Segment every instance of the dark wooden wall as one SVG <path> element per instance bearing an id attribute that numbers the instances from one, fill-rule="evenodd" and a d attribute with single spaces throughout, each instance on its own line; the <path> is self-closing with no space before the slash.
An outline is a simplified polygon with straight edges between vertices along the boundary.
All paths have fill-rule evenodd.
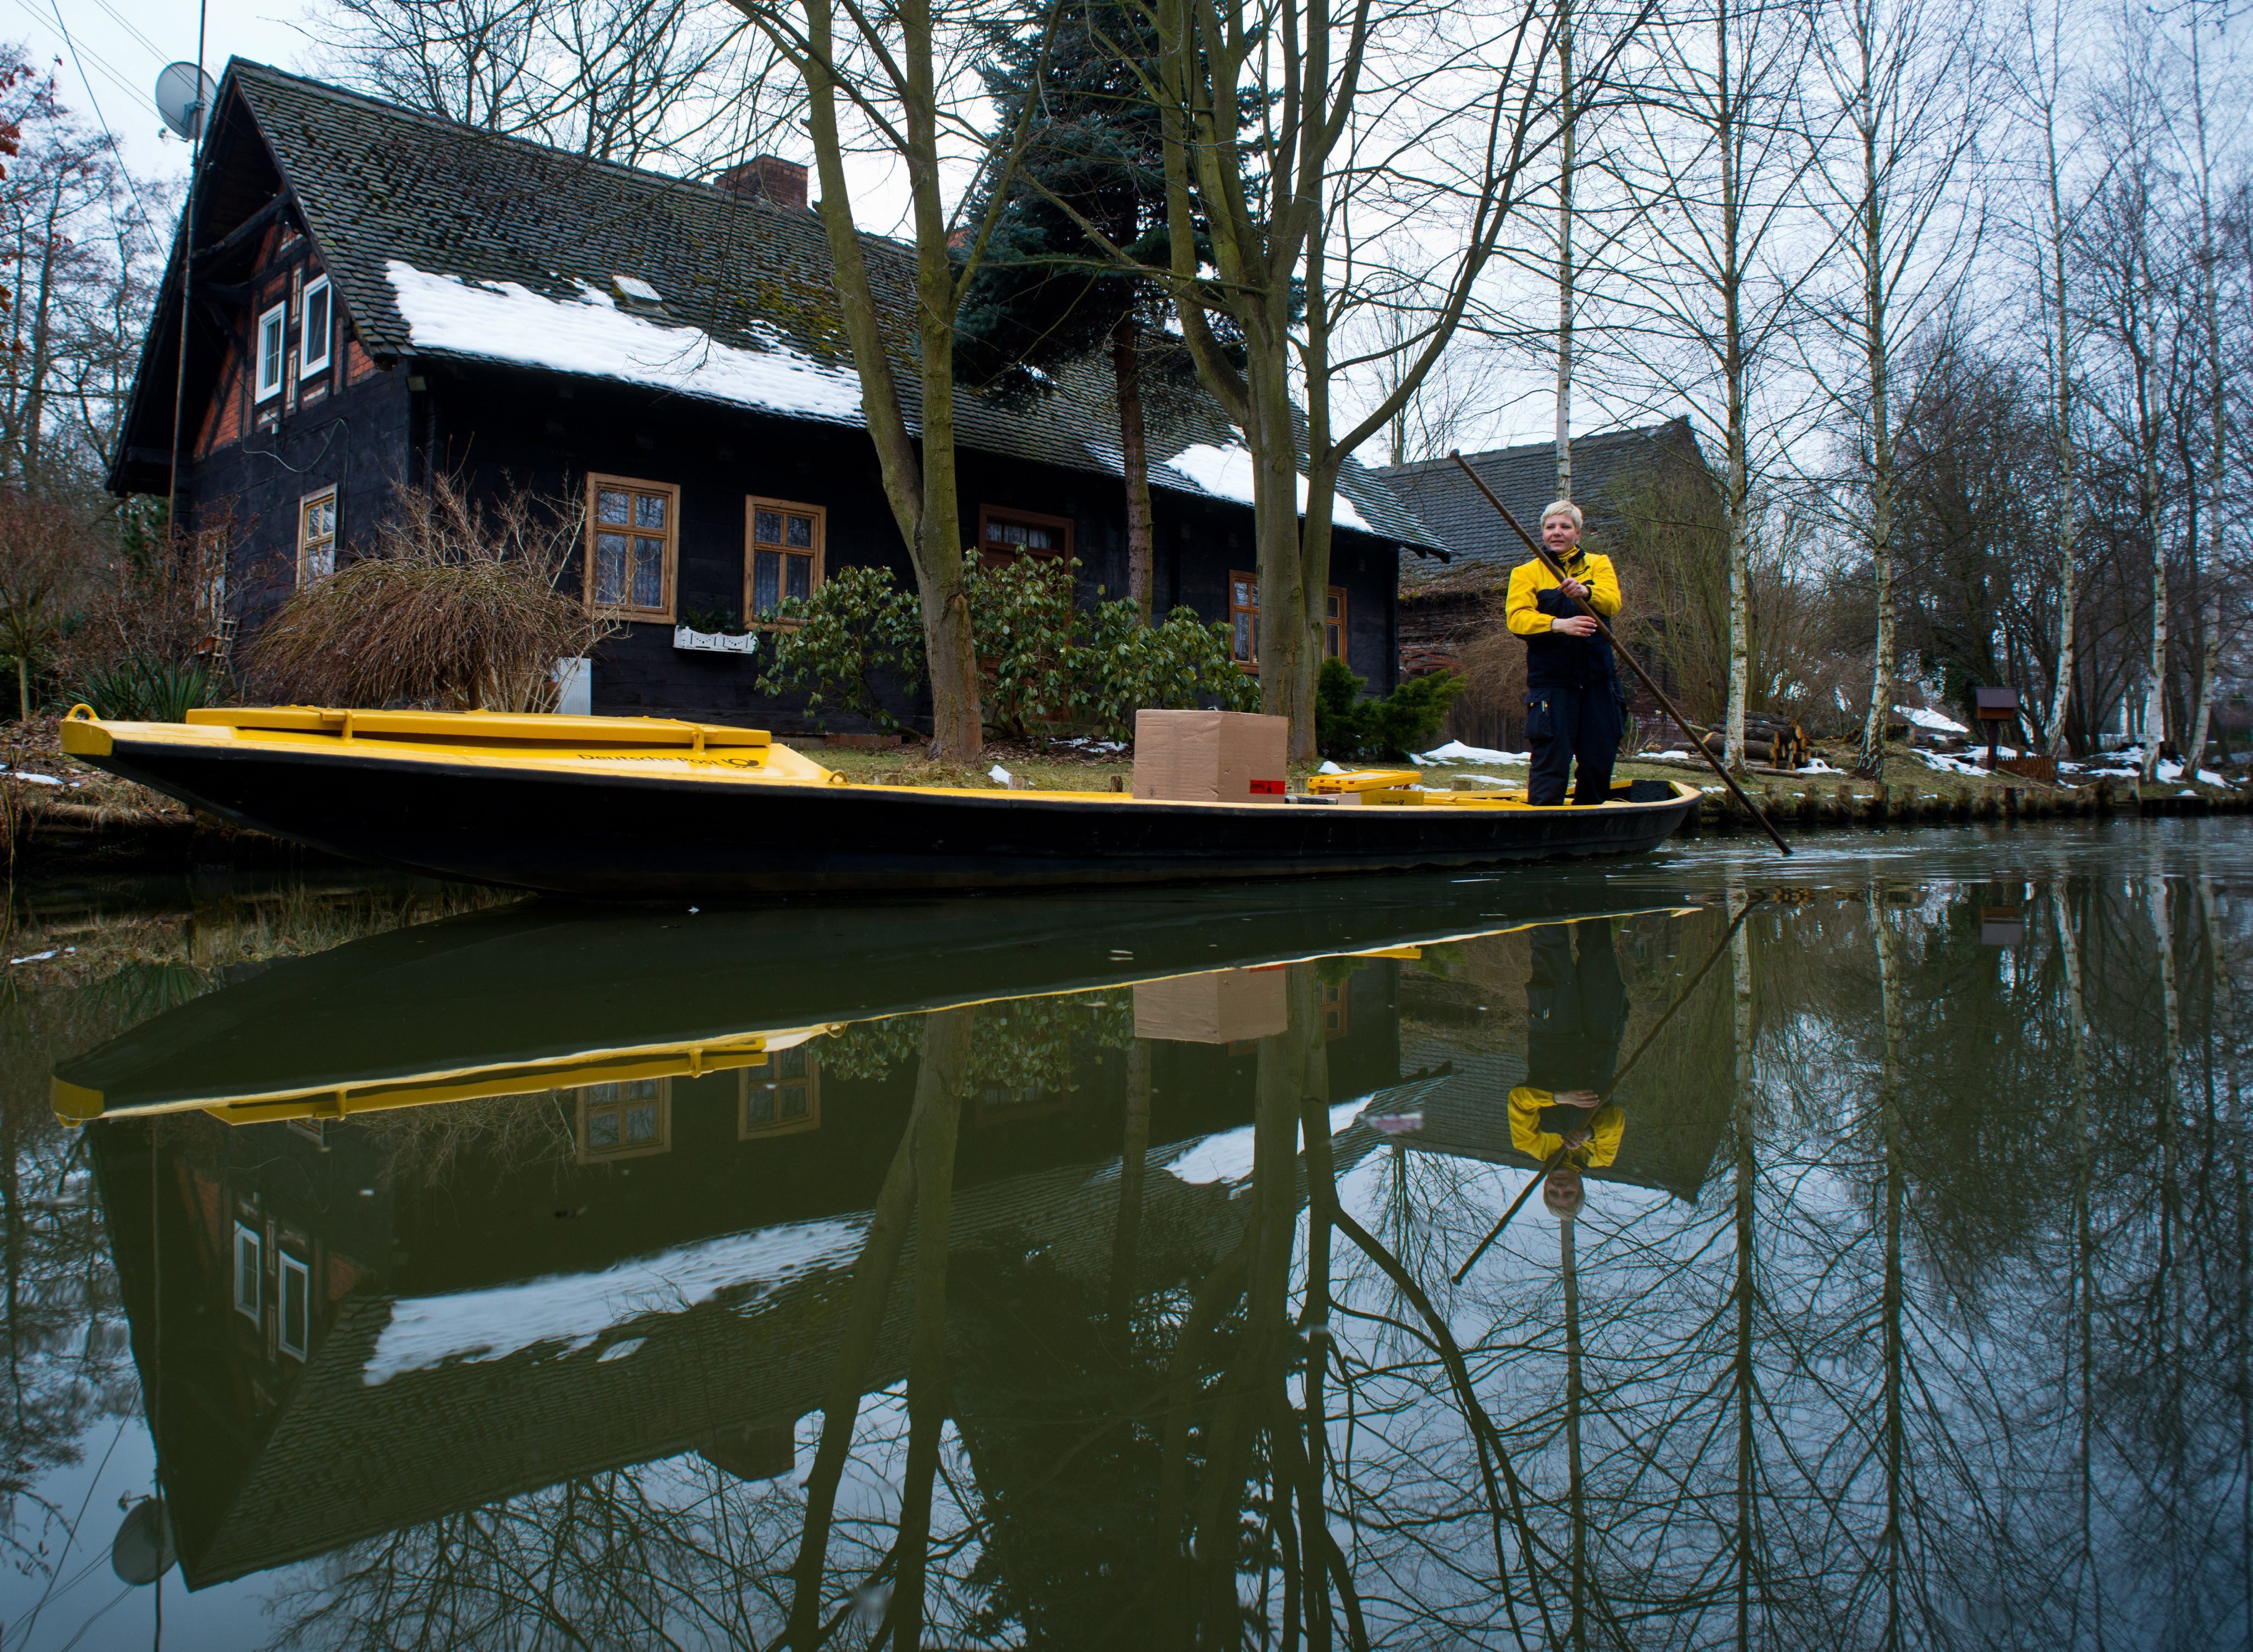
<path id="1" fill-rule="evenodd" d="M 826 566 L 886 565 L 909 589 L 914 582 L 866 432 L 704 404 L 631 387 L 518 370 L 427 360 L 379 370 L 338 389 L 320 406 L 283 415 L 278 428 L 221 448 L 194 469 L 197 503 L 227 501 L 248 527 L 235 584 L 238 617 L 252 626 L 291 588 L 298 498 L 332 481 L 340 484 L 340 558 L 366 545 L 395 479 L 421 477 L 430 457 L 482 491 L 519 484 L 551 495 L 582 498 L 589 471 L 673 484 L 680 490 L 675 607 L 741 611 L 744 498 L 754 493 L 827 507 Z M 593 709 L 603 714 L 684 716 L 802 732 L 810 726 L 802 707 L 757 694 L 758 658 L 675 651 L 668 624 L 634 622 L 600 645 L 593 679 Z M 1126 593 L 1126 558 L 1123 488 L 1116 479 L 965 450 L 959 491 L 966 544 L 975 539 L 980 505 L 1071 518 L 1085 603 Z M 1154 599 L 1161 613 L 1185 604 L 1210 622 L 1227 619 L 1230 570 L 1251 566 L 1254 553 L 1249 506 L 1156 491 Z M 1341 530 L 1333 552 L 1333 582 L 1347 589 L 1350 665 L 1380 693 L 1397 680 L 1396 551 L 1391 541 Z M 928 696 L 894 696 L 896 708 L 927 728 Z M 828 728 L 850 732 L 858 721 L 832 713 Z"/>

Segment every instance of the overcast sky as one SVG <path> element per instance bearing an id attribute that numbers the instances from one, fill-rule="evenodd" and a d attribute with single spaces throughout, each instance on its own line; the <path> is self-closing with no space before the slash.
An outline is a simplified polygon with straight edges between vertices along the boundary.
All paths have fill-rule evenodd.
<path id="1" fill-rule="evenodd" d="M 143 178 L 185 178 L 187 148 L 167 133 L 154 110 L 153 90 L 158 73 L 168 62 L 197 58 L 198 12 L 194 0 L 6 0 L 0 3 L 0 39 L 22 43 L 36 64 L 53 65 L 65 105 L 93 124 L 105 126 L 118 142 L 131 169 Z M 303 0 L 207 0 L 204 63 L 214 78 L 231 54 L 286 66 L 296 66 L 308 45 L 300 24 Z"/>

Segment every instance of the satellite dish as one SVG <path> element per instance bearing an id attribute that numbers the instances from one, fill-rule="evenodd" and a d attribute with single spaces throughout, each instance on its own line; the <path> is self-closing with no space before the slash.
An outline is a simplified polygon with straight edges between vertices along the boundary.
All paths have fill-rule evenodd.
<path id="1" fill-rule="evenodd" d="M 165 125 L 176 135 L 189 141 L 199 138 L 216 91 L 216 83 L 195 64 L 179 60 L 165 66 L 157 76 L 154 101 Z"/>
<path id="2" fill-rule="evenodd" d="M 150 1496 L 136 1502 L 125 1516 L 113 1542 L 112 1560 L 114 1572 L 121 1580 L 135 1587 L 152 1584 L 175 1564 L 176 1551 L 167 1512 L 161 1500 Z"/>

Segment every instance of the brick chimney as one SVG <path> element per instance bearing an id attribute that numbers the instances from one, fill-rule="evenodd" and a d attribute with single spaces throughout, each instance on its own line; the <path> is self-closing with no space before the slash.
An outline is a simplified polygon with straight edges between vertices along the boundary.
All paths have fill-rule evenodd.
<path id="1" fill-rule="evenodd" d="M 714 180 L 719 188 L 746 197 L 764 199 L 783 206 L 801 210 L 807 206 L 807 167 L 772 155 L 762 155 L 725 170 Z"/>

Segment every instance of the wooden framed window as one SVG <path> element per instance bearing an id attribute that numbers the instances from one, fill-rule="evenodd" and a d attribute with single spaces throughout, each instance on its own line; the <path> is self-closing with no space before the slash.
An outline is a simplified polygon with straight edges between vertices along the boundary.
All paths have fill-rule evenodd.
<path id="1" fill-rule="evenodd" d="M 1232 657 L 1240 668 L 1257 672 L 1259 655 L 1259 583 L 1255 574 L 1241 570 L 1231 571 L 1229 617 Z M 1347 594 L 1343 587 L 1327 587 L 1322 626 L 1324 657 L 1348 663 Z"/>
<path id="2" fill-rule="evenodd" d="M 819 1065 L 817 1053 L 809 1046 L 802 1045 L 771 1052 L 765 1065 L 742 1070 L 738 1120 L 739 1140 L 795 1133 L 820 1127 Z"/>
<path id="3" fill-rule="evenodd" d="M 775 623 L 768 618 L 785 599 L 807 597 L 820 587 L 824 575 L 825 507 L 774 499 L 746 498 L 744 615 L 753 625 Z"/>
<path id="4" fill-rule="evenodd" d="M 286 301 L 261 313 L 255 331 L 255 401 L 263 401 L 279 394 L 283 384 L 288 306 Z"/>
<path id="5" fill-rule="evenodd" d="M 234 1310 L 257 1323 L 262 1323 L 263 1244 L 262 1235 L 255 1229 L 237 1221 L 234 1227 L 234 1260 L 233 1300 Z"/>
<path id="6" fill-rule="evenodd" d="M 1350 1028 L 1349 982 L 1338 982 L 1321 985 L 1320 994 L 1325 1042 L 1332 1042 L 1345 1035 Z"/>
<path id="7" fill-rule="evenodd" d="M 1072 554 L 1072 523 L 1069 518 L 1002 509 L 980 505 L 978 546 L 985 560 L 991 563 L 1028 555 L 1068 558 Z"/>
<path id="8" fill-rule="evenodd" d="M 591 475 L 589 479 L 589 496 L 585 596 L 589 607 L 624 618 L 670 622 L 673 617 L 679 488 L 668 484 L 610 476 Z"/>
<path id="9" fill-rule="evenodd" d="M 1230 600 L 1229 618 L 1233 660 L 1244 670 L 1257 670 L 1258 652 L 1259 584 L 1255 575 L 1234 569 L 1230 574 Z"/>
<path id="10" fill-rule="evenodd" d="M 579 1162 L 601 1162 L 664 1154 L 669 1150 L 670 1084 L 665 1078 L 645 1078 L 577 1087 L 576 1132 Z"/>
<path id="11" fill-rule="evenodd" d="M 333 485 L 301 498 L 297 561 L 297 584 L 302 587 L 334 573 L 337 530 L 337 489 Z"/>
<path id="12" fill-rule="evenodd" d="M 331 282 L 324 275 L 305 284 L 302 298 L 298 375 L 302 380 L 326 372 L 331 364 L 333 323 Z"/>
<path id="13" fill-rule="evenodd" d="M 285 1251 L 277 1251 L 277 1314 L 276 1341 L 281 1351 L 302 1362 L 309 1358 L 311 1312 L 310 1269 L 304 1261 Z"/>

